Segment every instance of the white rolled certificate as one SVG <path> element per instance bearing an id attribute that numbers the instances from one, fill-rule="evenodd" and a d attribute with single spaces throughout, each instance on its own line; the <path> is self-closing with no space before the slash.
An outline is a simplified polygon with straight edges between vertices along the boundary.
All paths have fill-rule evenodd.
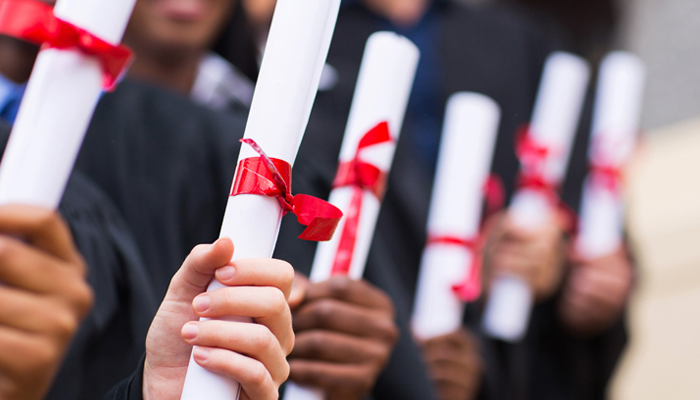
<path id="1" fill-rule="evenodd" d="M 309 100 L 317 92 L 320 76 L 319 70 L 325 61 L 341 0 L 281 0 L 277 3 L 244 137 L 255 140 L 269 156 L 293 164 L 310 114 Z M 242 194 L 229 198 L 221 230 L 221 237 L 230 237 L 237 247 L 232 260 L 247 258 L 271 257 L 276 242 L 283 211 L 278 201 L 274 198 L 257 195 Z M 191 359 L 182 396 L 184 400 L 208 399 L 213 400 L 228 400 L 237 398 L 240 388 L 238 383 L 219 375 L 208 372 Z M 239 160 L 259 156 L 245 144 L 240 151 Z M 215 290 L 223 286 L 214 280 L 208 290 Z"/>
<path id="2" fill-rule="evenodd" d="M 546 62 L 529 130 L 531 137 L 538 145 L 546 147 L 549 151 L 543 162 L 537 165 L 538 171 L 527 171 L 541 176 L 543 180 L 554 185 L 559 185 L 565 176 L 571 151 L 581 114 L 590 76 L 590 68 L 586 60 L 571 54 L 558 52 L 552 54 Z M 495 280 L 490 289 L 490 294 L 485 310 L 483 325 L 487 334 L 498 339 L 514 342 L 522 339 L 526 332 L 533 300 L 533 296 L 526 282 L 517 277 L 507 277 Z M 525 229 L 536 229 L 542 224 L 553 206 L 551 197 L 543 191 L 524 187 L 516 192 L 510 206 L 509 213 L 518 225 Z M 521 164 L 522 171 L 525 165 Z"/>
<path id="3" fill-rule="evenodd" d="M 339 157 L 339 164 L 346 164 L 357 158 L 371 165 L 388 174 L 402 126 L 420 55 L 417 47 L 406 38 L 391 32 L 377 32 L 370 36 L 366 46 L 350 113 Z M 355 188 L 351 186 L 335 187 L 330 195 L 329 202 L 339 208 L 345 215 L 331 241 L 319 243 L 310 275 L 311 282 L 322 282 L 331 277 L 340 244 L 348 239 L 343 233 L 349 218 L 353 217 L 349 211 Z M 362 279 L 381 203 L 381 199 L 369 190 L 364 190 L 361 196 L 361 206 L 357 212 L 357 233 L 351 248 L 348 275 L 353 279 Z M 321 400 L 326 398 L 320 389 L 299 386 L 290 381 L 285 390 L 285 400 Z M 363 149 L 358 153 L 358 145 L 363 137 L 380 123 L 387 123 L 390 134 L 393 141 L 375 144 Z"/>
<path id="4" fill-rule="evenodd" d="M 472 272 L 468 270 L 477 257 L 476 250 L 458 243 L 476 242 L 479 235 L 483 201 L 483 188 L 489 176 L 500 118 L 500 108 L 491 98 L 477 93 L 456 93 L 448 101 L 427 227 L 429 242 L 423 252 L 412 319 L 412 331 L 417 338 L 423 340 L 455 332 L 461 327 L 465 304 L 457 297 L 452 288 Z"/>
<path id="5" fill-rule="evenodd" d="M 102 91 L 103 71 L 101 64 L 97 59 L 78 50 L 43 49 L 38 55 L 0 167 L 0 204 L 21 203 L 53 208 L 58 207 L 87 129 Z M 58 0 L 53 13 L 61 19 L 87 31 L 112 45 L 120 43 L 136 0 L 115 1 L 111 0 Z"/>
<path id="6" fill-rule="evenodd" d="M 629 158 L 635 146 L 641 112 L 645 79 L 645 68 L 643 62 L 633 54 L 625 52 L 613 52 L 605 57 L 600 68 L 589 151 L 589 158 L 592 170 L 584 184 L 578 235 L 576 245 L 579 254 L 588 259 L 593 259 L 614 253 L 622 244 L 623 232 L 623 201 L 619 178 L 616 174 L 622 169 Z M 606 172 L 614 175 L 606 177 Z"/>
<path id="7" fill-rule="evenodd" d="M 371 164 L 387 174 L 392 163 L 396 144 L 401 130 L 420 55 L 417 47 L 406 38 L 390 32 L 377 32 L 368 39 L 358 79 L 357 85 L 339 157 L 339 164 L 349 163 L 358 155 L 359 160 Z M 347 213 L 354 189 L 348 186 L 334 188 L 330 195 L 329 202 L 341 209 L 346 216 L 341 221 L 332 241 L 319 243 L 312 268 L 310 279 L 315 282 L 324 281 L 331 277 L 332 269 L 345 224 L 349 217 Z M 375 228 L 381 200 L 368 190 L 365 190 L 359 215 L 359 223 L 348 275 L 354 279 L 361 279 Z M 367 147 L 358 153 L 358 144 L 365 134 L 382 122 L 386 122 L 393 142 L 382 143 Z"/>

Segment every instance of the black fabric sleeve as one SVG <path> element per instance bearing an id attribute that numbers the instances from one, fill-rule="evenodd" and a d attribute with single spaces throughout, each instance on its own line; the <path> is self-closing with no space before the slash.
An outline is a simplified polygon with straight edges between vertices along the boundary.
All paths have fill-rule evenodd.
<path id="1" fill-rule="evenodd" d="M 137 370 L 132 375 L 120 382 L 107 393 L 103 399 L 104 400 L 143 400 L 143 376 L 145 355 L 139 363 Z"/>

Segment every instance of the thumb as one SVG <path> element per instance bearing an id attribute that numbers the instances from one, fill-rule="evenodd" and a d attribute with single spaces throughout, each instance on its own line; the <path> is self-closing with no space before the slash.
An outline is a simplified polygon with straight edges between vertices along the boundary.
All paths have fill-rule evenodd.
<path id="1" fill-rule="evenodd" d="M 298 307 L 305 299 L 307 290 L 310 284 L 309 279 L 305 276 L 297 272 L 295 272 L 294 280 L 292 285 L 292 289 L 290 295 L 288 299 L 288 304 L 290 309 L 294 309 Z"/>
<path id="2" fill-rule="evenodd" d="M 228 238 L 222 238 L 209 245 L 198 245 L 193 249 L 171 281 L 166 298 L 166 300 L 191 302 L 195 297 L 205 291 L 207 287 L 214 277 L 215 271 L 220 268 L 230 263 L 233 255 L 234 247 L 232 241 Z"/>

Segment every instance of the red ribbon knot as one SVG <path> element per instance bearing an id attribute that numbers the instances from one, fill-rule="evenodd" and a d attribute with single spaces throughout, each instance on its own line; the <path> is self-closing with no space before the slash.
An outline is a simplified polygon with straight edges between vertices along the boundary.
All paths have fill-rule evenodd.
<path id="1" fill-rule="evenodd" d="M 429 236 L 427 246 L 435 245 L 437 244 L 455 246 L 464 248 L 470 251 L 472 255 L 472 261 L 467 267 L 467 274 L 463 281 L 452 286 L 453 293 L 462 301 L 467 302 L 472 302 L 478 299 L 481 294 L 481 257 L 478 251 L 480 247 L 480 242 L 481 238 L 477 236 L 470 238 L 463 238 L 448 235 L 444 236 Z"/>
<path id="2" fill-rule="evenodd" d="M 347 162 L 341 163 L 333 183 L 334 188 L 349 186 L 353 188 L 352 198 L 346 214 L 346 218 L 331 272 L 332 275 L 345 275 L 349 273 L 355 246 L 364 191 L 368 191 L 381 200 L 385 192 L 387 175 L 384 171 L 369 163 L 360 160 L 359 156 L 362 150 L 375 145 L 392 142 L 391 136 L 387 122 L 381 122 L 371 129 L 361 138 L 353 159 Z"/>
<path id="3" fill-rule="evenodd" d="M 240 161 L 235 176 L 230 196 L 249 194 L 259 195 L 276 198 L 285 213 L 290 212 L 296 216 L 300 224 L 307 227 L 299 237 L 301 239 L 315 241 L 327 241 L 331 239 L 343 214 L 338 208 L 323 200 L 307 195 L 299 194 L 291 195 L 292 169 L 290 164 L 284 160 L 268 157 L 255 141 L 251 139 L 241 139 L 241 142 L 249 145 L 261 156 L 244 159 Z"/>
<path id="4" fill-rule="evenodd" d="M 616 194 L 620 193 L 622 184 L 622 178 L 623 174 L 620 168 L 612 165 L 599 163 L 591 163 L 591 171 L 590 169 L 591 179 L 593 184 L 606 189 L 610 191 L 611 193 Z"/>
<path id="5" fill-rule="evenodd" d="M 77 49 L 87 55 L 95 57 L 99 60 L 103 71 L 103 89 L 113 91 L 120 76 L 128 67 L 133 59 L 133 52 L 126 46 L 116 46 L 105 41 L 85 30 L 56 17 L 53 12 L 53 7 L 38 0 L 0 0 L 0 34 L 41 45 L 45 48 L 53 48 L 62 50 Z"/>
<path id="6" fill-rule="evenodd" d="M 521 166 L 517 180 L 518 187 L 542 192 L 551 199 L 554 204 L 558 203 L 558 185 L 545 177 L 544 174 L 545 165 L 549 158 L 553 154 L 553 150 L 549 147 L 537 141 L 532 133 L 530 128 L 527 124 L 516 136 L 516 154 L 521 164 Z"/>

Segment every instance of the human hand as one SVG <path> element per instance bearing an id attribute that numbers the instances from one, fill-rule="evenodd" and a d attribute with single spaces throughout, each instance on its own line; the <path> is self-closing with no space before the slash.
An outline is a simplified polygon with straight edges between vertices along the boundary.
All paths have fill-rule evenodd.
<path id="1" fill-rule="evenodd" d="M 613 254 L 592 260 L 586 260 L 575 254 L 570 255 L 570 272 L 565 283 L 559 306 L 559 314 L 563 323 L 574 332 L 585 336 L 600 333 L 615 323 L 620 317 L 627 303 L 633 282 L 633 268 L 624 251 L 620 250 Z"/>
<path id="2" fill-rule="evenodd" d="M 428 0 L 363 0 L 366 6 L 375 13 L 389 20 L 395 25 L 405 27 L 409 27 L 418 23 L 426 12 L 431 2 Z"/>
<path id="3" fill-rule="evenodd" d="M 179 400 L 181 395 L 193 345 L 198 346 L 194 351 L 194 360 L 208 370 L 234 379 L 242 385 L 241 399 L 277 399 L 279 387 L 289 374 L 289 367 L 286 358 L 294 345 L 294 336 L 291 325 L 291 314 L 286 300 L 290 293 L 293 279 L 293 268 L 286 262 L 270 259 L 246 259 L 230 262 L 234 249 L 230 239 L 221 239 L 211 245 L 196 246 L 173 278 L 165 298 L 154 320 L 147 337 L 143 392 L 145 400 Z M 215 320 L 229 316 L 252 317 L 256 323 L 250 323 Z M 205 293 L 209 283 L 214 277 L 227 287 Z M 213 319 L 199 322 L 200 317 Z"/>
<path id="4" fill-rule="evenodd" d="M 63 221 L 55 212 L 37 207 L 14 205 L 0 207 L 0 304 L 0 400 L 36 400 L 43 399 L 51 385 L 72 338 L 92 304 L 92 292 L 85 279 L 87 269 L 73 243 L 71 233 Z"/>
<path id="5" fill-rule="evenodd" d="M 424 341 L 421 345 L 424 360 L 427 364 L 430 377 L 440 400 L 469 400 L 477 398 L 483 375 L 483 363 L 479 353 L 476 339 L 465 329 L 461 329 L 456 332 Z"/>
<path id="6" fill-rule="evenodd" d="M 541 227 L 535 230 L 524 229 L 516 224 L 511 216 L 507 214 L 493 216 L 499 219 L 497 223 L 492 222 L 493 226 L 484 250 L 484 280 L 487 291 L 491 282 L 499 276 L 510 275 L 521 277 L 528 283 L 536 299 L 541 301 L 553 295 L 559 287 L 563 273 L 565 250 L 564 232 L 563 228 L 565 217 L 556 213 L 552 213 Z"/>
<path id="7" fill-rule="evenodd" d="M 334 277 L 326 282 L 311 284 L 302 275 L 297 275 L 297 289 L 305 292 L 305 296 L 292 296 L 304 299 L 293 309 L 293 323 L 296 336 L 296 345 L 289 357 L 291 371 L 289 379 L 301 384 L 320 388 L 325 391 L 328 400 L 348 400 L 363 399 L 372 389 L 379 375 L 388 361 L 398 337 L 398 329 L 394 321 L 394 308 L 389 296 L 365 281 L 355 281 L 345 277 Z"/>

